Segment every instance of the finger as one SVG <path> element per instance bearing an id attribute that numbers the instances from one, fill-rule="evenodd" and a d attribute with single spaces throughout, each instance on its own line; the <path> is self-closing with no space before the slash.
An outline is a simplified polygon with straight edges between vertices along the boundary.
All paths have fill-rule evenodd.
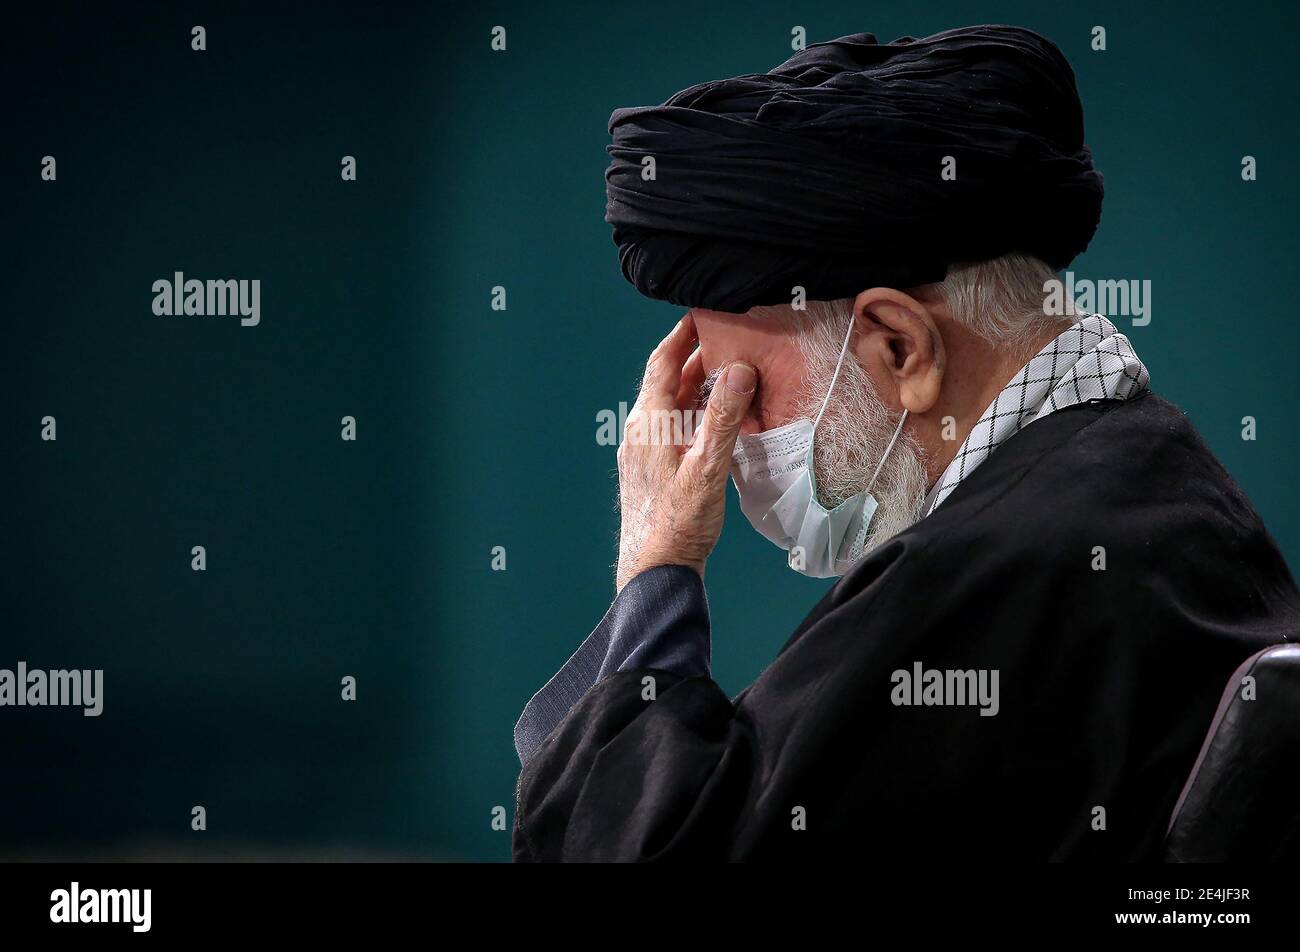
<path id="1" fill-rule="evenodd" d="M 683 367 L 675 401 L 676 408 L 684 411 L 699 408 L 699 390 L 707 375 L 704 369 L 700 350 L 696 348 L 687 360 Z"/>
<path id="2" fill-rule="evenodd" d="M 747 363 L 737 362 L 731 364 L 714 387 L 705 414 L 704 420 L 690 450 L 683 459 L 683 468 L 689 467 L 710 486 L 723 484 L 730 469 L 732 454 L 743 420 L 754 398 L 757 382 L 756 370 Z"/>
<path id="3" fill-rule="evenodd" d="M 684 441 L 679 450 L 684 453 L 693 440 L 694 430 L 700 416 L 700 389 L 706 377 L 701 352 L 698 348 L 691 354 L 683 368 L 674 406 L 681 414 Z"/>
<path id="4" fill-rule="evenodd" d="M 643 408 L 650 410 L 669 410 L 673 408 L 682 373 L 682 369 L 697 341 L 696 331 L 692 315 L 689 311 L 654 350 L 648 360 L 637 401 Z"/>

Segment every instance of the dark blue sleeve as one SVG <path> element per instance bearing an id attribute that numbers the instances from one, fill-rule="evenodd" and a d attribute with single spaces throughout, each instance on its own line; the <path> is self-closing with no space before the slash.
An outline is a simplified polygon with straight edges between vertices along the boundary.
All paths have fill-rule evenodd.
<path id="1" fill-rule="evenodd" d="M 561 721 L 576 702 L 597 682 L 619 670 L 650 668 L 667 671 L 685 677 L 710 676 L 710 635 L 707 602 L 701 576 L 688 566 L 668 565 L 649 569 L 632 578 L 619 593 L 597 627 L 554 676 L 528 702 L 514 729 L 515 747 L 523 764 Z"/>

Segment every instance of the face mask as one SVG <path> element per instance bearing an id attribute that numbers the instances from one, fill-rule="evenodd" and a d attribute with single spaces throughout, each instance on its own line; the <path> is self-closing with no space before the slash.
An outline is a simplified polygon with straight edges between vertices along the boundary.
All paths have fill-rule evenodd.
<path id="1" fill-rule="evenodd" d="M 791 567 L 809 577 L 826 578 L 843 574 L 860 558 L 867 530 L 879 503 L 869 492 L 900 433 L 908 412 L 904 411 L 867 488 L 828 511 L 817 499 L 813 473 L 813 447 L 816 427 L 824 413 L 844 361 L 853 326 L 852 316 L 829 389 L 815 421 L 803 418 L 778 428 L 751 435 L 740 435 L 733 453 L 732 477 L 738 491 L 742 511 L 758 532 L 786 551 L 798 546 L 803 551 L 803 566 L 793 559 Z"/>

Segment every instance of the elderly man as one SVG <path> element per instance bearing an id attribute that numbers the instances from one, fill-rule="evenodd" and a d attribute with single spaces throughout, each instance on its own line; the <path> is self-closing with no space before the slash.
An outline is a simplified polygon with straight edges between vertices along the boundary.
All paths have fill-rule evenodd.
<path id="1" fill-rule="evenodd" d="M 1147 370 L 1124 335 L 1099 314 L 1045 314 L 1045 285 L 1089 243 L 1100 216 L 1101 181 L 1085 145 L 1074 77 L 1057 48 L 1029 30 L 977 27 L 882 45 L 865 33 L 810 47 L 771 72 L 691 87 L 661 106 L 614 113 L 609 212 L 625 273 L 641 292 L 691 308 L 651 356 L 618 458 L 622 521 L 615 600 L 600 625 L 526 707 L 514 734 L 522 762 L 514 844 L 518 860 L 891 856 L 1144 859 L 1158 856 L 1165 827 L 1228 677 L 1243 658 L 1300 632 L 1300 594 L 1260 519 L 1179 410 L 1151 392 Z M 727 477 L 736 484 L 743 514 L 801 573 L 840 578 L 752 686 L 730 700 L 709 677 L 710 631 L 702 575 L 723 523 Z M 638 421 L 703 405 L 703 422 L 687 447 L 664 442 Z"/>

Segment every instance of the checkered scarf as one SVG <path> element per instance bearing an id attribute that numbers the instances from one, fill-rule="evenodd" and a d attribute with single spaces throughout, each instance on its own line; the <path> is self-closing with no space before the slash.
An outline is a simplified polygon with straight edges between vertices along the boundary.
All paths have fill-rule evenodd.
<path id="1" fill-rule="evenodd" d="M 1046 346 L 1009 382 L 983 414 L 930 493 L 925 515 L 934 511 L 963 479 L 976 469 L 1000 445 L 1027 424 L 1060 409 L 1088 401 L 1103 399 L 1126 400 L 1148 388 L 1150 375 L 1126 337 L 1107 319 L 1096 314 L 1083 318 Z"/>

